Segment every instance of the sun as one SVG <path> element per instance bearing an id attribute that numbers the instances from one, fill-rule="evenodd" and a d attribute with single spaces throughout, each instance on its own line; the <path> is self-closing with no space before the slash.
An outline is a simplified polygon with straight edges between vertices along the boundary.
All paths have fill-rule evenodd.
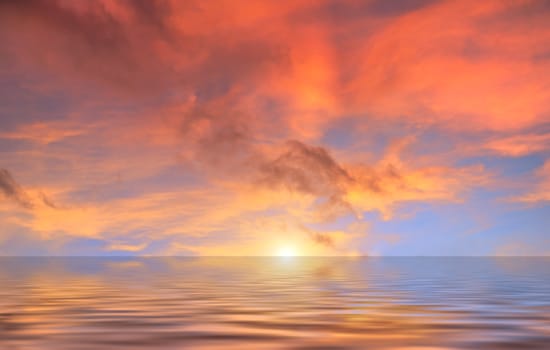
<path id="1" fill-rule="evenodd" d="M 284 257 L 292 257 L 298 255 L 295 253 L 297 253 L 294 247 L 290 246 L 283 246 L 282 248 L 281 246 L 277 252 L 277 256 Z"/>

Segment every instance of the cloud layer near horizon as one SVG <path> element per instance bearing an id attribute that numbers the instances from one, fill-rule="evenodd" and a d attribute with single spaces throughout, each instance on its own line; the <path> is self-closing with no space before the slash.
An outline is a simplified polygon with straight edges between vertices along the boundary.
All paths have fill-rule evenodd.
<path id="1" fill-rule="evenodd" d="M 406 222 L 424 210 L 435 210 L 430 218 L 445 221 L 436 208 L 449 205 L 464 210 L 490 204 L 496 211 L 472 218 L 474 231 L 484 230 L 502 214 L 547 206 L 546 184 L 550 141 L 550 8 L 545 1 L 285 1 L 104 1 L 86 2 L 33 0 L 25 2 L 7 1 L 0 3 L 0 72 L 3 78 L 0 138 L 0 219 L 6 226 L 0 238 L 0 254 L 35 252 L 49 254 L 272 254 L 276 245 L 297 245 L 303 254 L 407 254 L 407 240 L 432 240 L 410 236 L 415 224 Z M 508 233 L 506 239 L 480 240 L 481 252 L 489 255 L 515 243 L 547 245 L 537 227 L 527 228 L 527 242 L 520 233 Z M 456 231 L 440 244 L 471 244 Z M 374 221 L 401 223 L 390 232 L 373 228 Z M 438 254 L 436 244 L 425 254 Z"/>

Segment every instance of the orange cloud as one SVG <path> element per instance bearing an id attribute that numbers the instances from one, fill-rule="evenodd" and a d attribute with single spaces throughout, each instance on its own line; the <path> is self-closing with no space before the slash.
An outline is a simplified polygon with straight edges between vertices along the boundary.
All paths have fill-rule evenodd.
<path id="1" fill-rule="evenodd" d="M 362 17 L 336 16 L 325 2 L 266 2 L 252 6 L 249 2 L 182 3 L 178 1 L 156 2 L 148 7 L 126 2 L 107 1 L 77 6 L 67 2 L 36 2 L 27 4 L 3 4 L 3 22 L 12 28 L 5 50 L 28 66 L 47 67 L 72 78 L 80 77 L 134 92 L 159 93 L 176 88 L 183 94 L 194 93 L 211 98 L 224 97 L 266 113 L 265 102 L 277 101 L 292 136 L 307 140 L 318 137 L 328 121 L 347 113 L 383 118 L 400 118 L 404 116 L 417 123 L 434 123 L 461 129 L 515 130 L 548 121 L 550 94 L 546 78 L 550 69 L 545 48 L 550 38 L 543 1 L 484 1 L 442 1 L 394 16 L 385 16 L 353 2 L 341 3 L 342 11 L 363 11 Z"/>
<path id="2" fill-rule="evenodd" d="M 547 54 L 541 42 L 550 42 L 550 29 L 547 24 L 547 14 L 542 1 L 489 2 L 445 1 L 411 12 L 390 22 L 371 39 L 363 42 L 358 38 L 357 45 L 361 49 L 355 61 L 360 70 L 346 90 L 356 110 L 363 110 L 375 115 L 394 117 L 408 116 L 417 122 L 437 123 L 459 129 L 480 129 L 507 130 L 528 127 L 548 120 L 550 93 L 547 77 L 550 69 L 549 61 L 537 58 Z"/>
<path id="3" fill-rule="evenodd" d="M 521 135 L 516 135 L 492 140 L 485 144 L 484 148 L 501 155 L 514 157 L 518 157 L 544 151 L 550 149 L 550 134 L 519 134 Z"/>
<path id="4" fill-rule="evenodd" d="M 364 211 L 377 211 L 389 220 L 399 204 L 418 201 L 462 202 L 471 188 L 488 184 L 492 179 L 482 165 L 456 167 L 455 160 L 402 154 L 417 142 L 401 134 L 434 127 L 443 135 L 459 134 L 471 140 L 467 148 L 515 157 L 549 150 L 549 136 L 531 131 L 550 121 L 550 75 L 548 10 L 542 1 L 437 1 L 405 9 L 395 4 L 381 6 L 379 1 L 276 1 L 150 2 L 108 1 L 83 2 L 38 0 L 29 2 L 3 2 L 0 6 L 0 52 L 7 60 L 1 72 L 18 78 L 29 75 L 42 82 L 41 92 L 64 91 L 69 111 L 53 120 L 35 118 L 29 121 L 10 120 L 14 124 L 0 132 L 0 141 L 33 141 L 29 145 L 2 153 L 4 165 L 26 181 L 24 191 L 6 170 L 0 182 L 2 194 L 25 207 L 24 192 L 34 205 L 24 226 L 45 237 L 60 232 L 112 240 L 111 250 L 143 251 L 153 238 L 209 236 L 210 244 L 175 240 L 169 249 L 216 254 L 248 240 L 237 233 L 259 218 L 281 215 L 292 223 L 291 235 L 314 253 L 352 250 L 342 231 L 311 231 L 307 226 L 351 215 L 359 224 Z M 359 150 L 359 144 L 336 152 L 323 137 L 342 120 L 354 120 L 363 138 L 377 139 L 375 124 L 384 122 L 397 128 L 387 135 L 388 140 L 406 139 L 381 151 Z M 526 202 L 548 198 L 544 169 L 540 189 L 519 199 Z M 216 241 L 219 232 L 231 232 L 238 244 Z M 245 251 L 268 247 L 266 241 L 252 239 Z M 492 133 L 489 141 L 476 136 L 479 131 Z M 150 237 L 139 237 L 139 230 L 154 230 Z M 136 242 L 112 233 L 135 235 Z M 187 183 L 176 178 L 190 177 Z"/>
<path id="5" fill-rule="evenodd" d="M 39 143 L 45 145 L 62 140 L 69 137 L 73 137 L 81 135 L 86 132 L 81 125 L 73 125 L 72 127 L 63 122 L 37 122 L 19 126 L 16 130 L 9 132 L 0 132 L 0 138 L 11 139 L 16 139 L 26 140 Z"/>

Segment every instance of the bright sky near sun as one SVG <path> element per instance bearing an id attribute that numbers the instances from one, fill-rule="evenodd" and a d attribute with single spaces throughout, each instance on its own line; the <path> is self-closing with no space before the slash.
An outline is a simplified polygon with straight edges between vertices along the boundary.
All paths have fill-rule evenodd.
<path id="1" fill-rule="evenodd" d="M 230 0 L 198 1 L 37 0 L 0 2 L 0 255 L 550 255 L 550 3 L 544 0 L 435 1 L 431 0 L 246 1 Z"/>

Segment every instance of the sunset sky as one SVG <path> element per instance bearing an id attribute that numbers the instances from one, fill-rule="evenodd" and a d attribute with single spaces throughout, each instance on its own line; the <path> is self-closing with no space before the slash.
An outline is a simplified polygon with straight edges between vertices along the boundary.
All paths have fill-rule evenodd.
<path id="1" fill-rule="evenodd" d="M 479 0 L 245 1 L 49 0 L 1 1 L 0 7 L 0 255 L 550 255 L 550 2 L 543 0 Z"/>

